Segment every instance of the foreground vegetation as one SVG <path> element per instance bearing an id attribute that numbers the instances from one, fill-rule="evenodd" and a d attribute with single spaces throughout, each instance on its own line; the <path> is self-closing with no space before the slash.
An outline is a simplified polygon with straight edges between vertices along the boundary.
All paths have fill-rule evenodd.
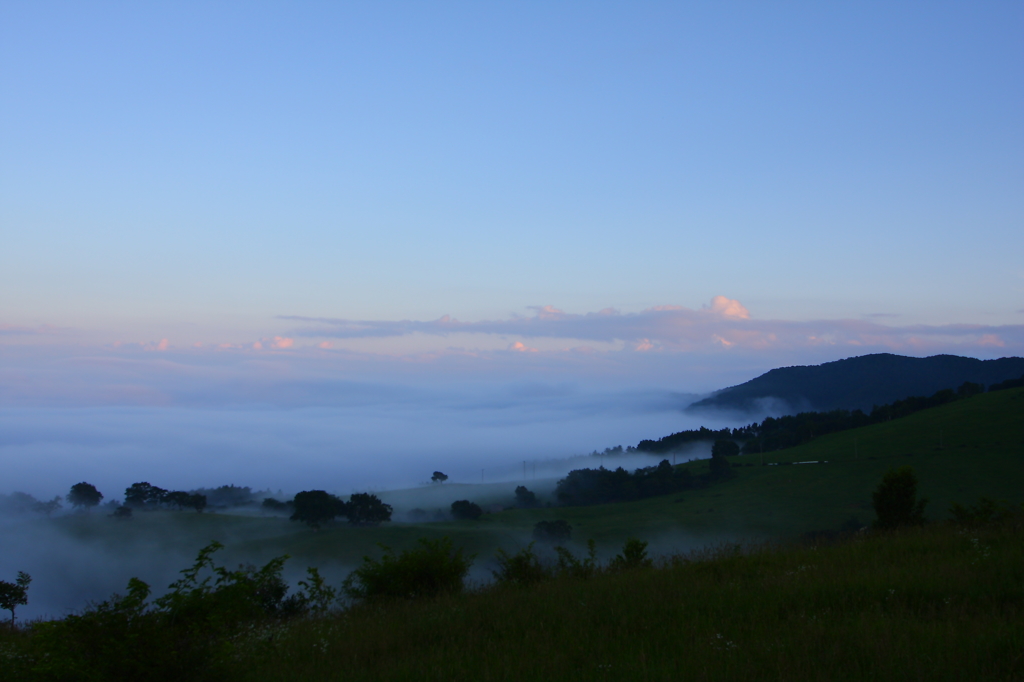
<path id="1" fill-rule="evenodd" d="M 506 581 L 469 592 L 450 591 L 419 598 L 365 599 L 344 610 L 319 614 L 298 608 L 312 599 L 309 588 L 296 602 L 271 598 L 269 610 L 256 614 L 239 595 L 239 584 L 274 585 L 273 572 L 225 573 L 230 588 L 215 602 L 244 620 L 218 619 L 196 598 L 197 579 L 188 574 L 172 598 L 162 600 L 159 627 L 148 627 L 137 608 L 142 588 L 90 615 L 2 634 L 0 677 L 14 680 L 194 680 L 522 680 L 744 679 L 885 680 L 1019 679 L 1024 660 L 1024 533 L 1018 513 L 986 525 L 944 523 L 889 532 L 862 532 L 826 545 L 754 546 L 724 545 L 695 554 L 664 557 L 651 569 L 641 560 L 613 562 L 590 570 L 554 570 L 538 581 Z M 287 604 L 300 615 L 287 618 Z"/>

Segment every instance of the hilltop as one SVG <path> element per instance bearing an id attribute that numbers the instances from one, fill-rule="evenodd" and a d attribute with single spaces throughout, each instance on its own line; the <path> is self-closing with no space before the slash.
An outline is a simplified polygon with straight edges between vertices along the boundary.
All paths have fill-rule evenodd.
<path id="1" fill-rule="evenodd" d="M 854 357 L 818 365 L 777 368 L 747 382 L 720 390 L 708 397 L 690 405 L 687 410 L 723 409 L 741 411 L 755 410 L 767 399 L 781 400 L 793 411 L 809 410 L 858 409 L 869 411 L 872 407 L 917 395 L 931 395 L 937 391 L 970 382 L 986 386 L 1024 375 L 1024 358 L 1014 357 L 987 360 L 949 355 L 940 355 L 918 358 L 882 353 Z"/>

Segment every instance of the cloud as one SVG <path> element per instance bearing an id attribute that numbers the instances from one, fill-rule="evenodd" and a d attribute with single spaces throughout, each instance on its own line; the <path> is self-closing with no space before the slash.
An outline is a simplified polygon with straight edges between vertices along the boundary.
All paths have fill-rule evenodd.
<path id="1" fill-rule="evenodd" d="M 521 342 L 517 341 L 509 345 L 508 349 L 511 351 L 520 352 L 538 352 L 538 349 L 529 347 Z"/>
<path id="2" fill-rule="evenodd" d="M 290 316 L 282 319 L 305 323 L 291 332 L 294 336 L 333 339 L 387 338 L 419 334 L 431 336 L 480 335 L 515 339 L 507 348 L 518 351 L 537 344 L 527 340 L 554 339 L 593 343 L 620 344 L 619 348 L 640 351 L 660 350 L 692 353 L 742 349 L 765 352 L 829 347 L 858 349 L 864 353 L 872 350 L 926 352 L 962 352 L 995 347 L 1024 350 L 1024 325 L 888 325 L 870 320 L 841 319 L 800 321 L 755 319 L 740 301 L 716 295 L 708 304 L 697 310 L 675 305 L 662 305 L 634 313 L 623 314 L 613 309 L 581 314 L 568 313 L 550 305 L 532 307 L 533 316 L 513 316 L 508 319 L 462 322 L 447 315 L 432 321 L 377 321 L 298 317 Z"/>
<path id="3" fill-rule="evenodd" d="M 750 319 L 749 311 L 737 300 L 731 299 L 720 295 L 713 298 L 710 306 L 704 308 L 727 318 L 742 319 Z"/>

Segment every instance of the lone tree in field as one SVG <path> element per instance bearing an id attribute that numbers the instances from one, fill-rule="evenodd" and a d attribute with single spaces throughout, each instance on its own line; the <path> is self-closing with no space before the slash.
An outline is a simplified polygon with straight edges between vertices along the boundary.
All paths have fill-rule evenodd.
<path id="1" fill-rule="evenodd" d="M 14 628 L 15 624 L 15 610 L 18 605 L 27 605 L 27 590 L 32 578 L 25 572 L 19 571 L 15 582 L 11 583 L 6 581 L 0 580 L 0 608 L 11 611 L 11 627 Z"/>
<path id="2" fill-rule="evenodd" d="M 392 506 L 382 502 L 376 495 L 365 493 L 356 493 L 351 495 L 345 511 L 351 525 L 356 526 L 376 526 L 383 522 L 391 521 Z"/>
<path id="3" fill-rule="evenodd" d="M 322 490 L 314 490 L 296 493 L 293 502 L 294 513 L 289 517 L 293 521 L 301 521 L 315 529 L 319 528 L 322 524 L 332 520 L 339 516 L 346 516 L 347 504 L 337 497 Z"/>
<path id="4" fill-rule="evenodd" d="M 928 499 L 916 499 L 917 480 L 912 468 L 907 465 L 898 469 L 889 468 L 878 487 L 872 494 L 873 506 L 877 516 L 874 527 L 880 529 L 893 529 L 903 526 L 924 524 L 923 511 Z"/>
<path id="5" fill-rule="evenodd" d="M 449 479 L 447 475 L 439 471 L 434 471 L 431 480 L 434 483 L 442 483 Z"/>
<path id="6" fill-rule="evenodd" d="M 98 505 L 104 496 L 91 484 L 85 482 L 81 482 L 72 486 L 67 497 L 68 502 L 72 504 L 75 508 L 81 507 L 87 510 Z"/>

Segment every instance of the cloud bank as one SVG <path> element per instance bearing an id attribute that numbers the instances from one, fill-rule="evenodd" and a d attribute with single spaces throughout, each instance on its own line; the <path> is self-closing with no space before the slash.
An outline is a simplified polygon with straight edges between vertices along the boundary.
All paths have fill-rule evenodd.
<path id="1" fill-rule="evenodd" d="M 971 352 L 994 348 L 1012 349 L 1019 353 L 1024 346 L 1024 325 L 991 326 L 960 324 L 936 325 L 885 325 L 872 321 L 846 319 L 797 321 L 755 319 L 740 301 L 717 295 L 700 310 L 671 305 L 653 307 L 636 313 L 622 313 L 611 308 L 583 314 L 567 313 L 552 306 L 535 307 L 533 316 L 515 316 L 502 320 L 463 322 L 446 315 L 431 321 L 402 320 L 398 321 L 281 316 L 281 320 L 303 323 L 289 332 L 296 337 L 320 339 L 382 339 L 420 334 L 434 336 L 482 335 L 517 338 L 509 348 L 520 351 L 527 350 L 526 339 L 560 339 L 587 342 L 617 343 L 636 352 L 658 351 L 697 352 L 718 348 L 747 349 L 767 352 L 824 347 L 847 347 L 852 354 L 881 350 L 916 353 L 939 352 Z"/>

